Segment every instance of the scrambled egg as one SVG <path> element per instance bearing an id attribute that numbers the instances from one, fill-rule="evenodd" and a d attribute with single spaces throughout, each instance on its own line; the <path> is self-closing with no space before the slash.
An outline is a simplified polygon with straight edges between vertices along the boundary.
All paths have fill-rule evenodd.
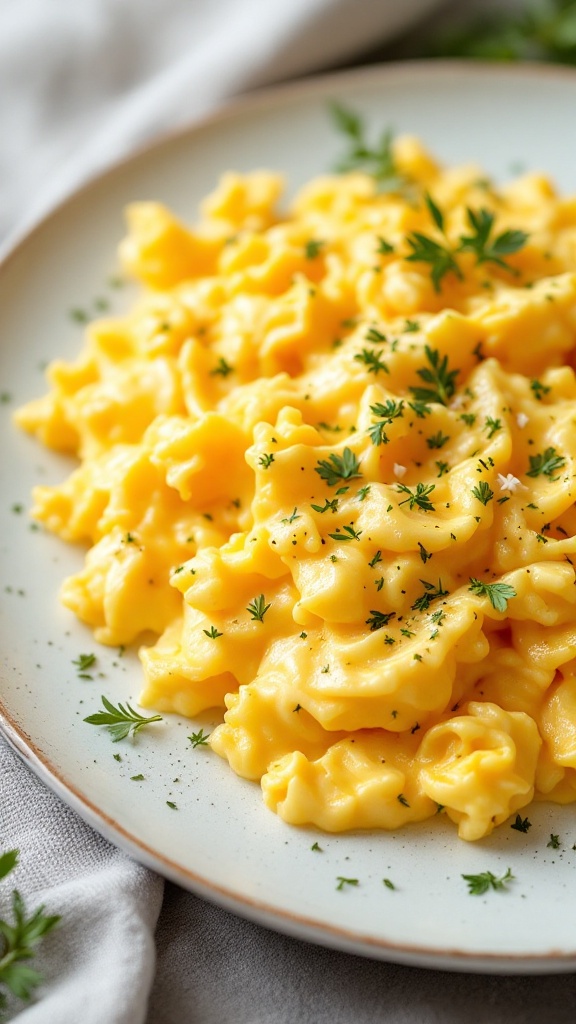
<path id="1" fill-rule="evenodd" d="M 62 601 L 108 645 L 142 642 L 143 706 L 193 716 L 205 708 L 226 708 L 210 744 L 239 775 L 261 782 L 264 802 L 287 822 L 336 831 L 358 828 L 394 828 L 444 812 L 468 841 L 485 836 L 537 796 L 561 802 L 576 800 L 576 377 L 576 199 L 558 198 L 548 180 L 533 173 L 498 188 L 476 167 L 442 169 L 412 137 L 396 140 L 393 157 L 401 184 L 387 194 L 363 171 L 317 178 L 300 191 L 285 216 L 275 211 L 283 181 L 273 173 L 227 174 L 202 205 L 198 226 L 188 228 L 159 203 L 141 203 L 128 208 L 128 234 L 119 251 L 125 271 L 142 283 L 141 297 L 128 316 L 91 323 L 78 361 L 49 366 L 50 394 L 18 411 L 18 423 L 52 448 L 78 454 L 80 466 L 61 487 L 36 487 L 34 516 L 65 540 L 88 545 L 85 567 L 63 584 Z"/>

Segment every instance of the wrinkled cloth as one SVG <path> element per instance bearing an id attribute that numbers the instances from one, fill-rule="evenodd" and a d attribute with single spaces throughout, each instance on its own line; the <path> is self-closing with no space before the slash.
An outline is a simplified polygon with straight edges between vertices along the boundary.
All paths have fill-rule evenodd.
<path id="1" fill-rule="evenodd" d="M 44 904 L 47 914 L 61 915 L 61 924 L 43 940 L 34 959 L 34 967 L 47 979 L 35 1002 L 23 1009 L 22 1003 L 11 999 L 6 1020 L 14 1014 L 19 1024 L 135 1024 L 144 1021 L 155 962 L 154 931 L 162 902 L 163 880 L 125 855 L 98 835 L 34 776 L 27 766 L 0 737 L 0 851 L 19 849 L 19 863 L 14 871 L 0 882 L 0 917 L 10 920 L 10 892 L 15 887 L 23 896 L 29 913 Z"/>
<path id="2" fill-rule="evenodd" d="M 0 850 L 19 849 L 19 867 L 0 883 L 0 917 L 9 916 L 11 888 L 19 888 L 30 910 L 43 903 L 47 913 L 61 914 L 61 923 L 40 945 L 34 963 L 45 979 L 31 1005 L 11 1000 L 5 1018 L 23 1024 L 365 1024 L 383 1020 L 399 1024 L 539 1024 L 543 1020 L 572 1024 L 576 999 L 575 977 L 496 978 L 428 971 L 368 960 L 301 942 L 256 926 L 167 883 L 101 838 L 37 779 L 24 761 L 0 737 Z M 0 93 L 3 128 L 0 139 L 0 237 L 19 233 L 70 189 L 152 137 L 200 117 L 226 98 L 264 84 L 350 62 L 389 39 L 421 12 L 436 6 L 431 0 L 224 0 L 0 0 Z"/>
<path id="3" fill-rule="evenodd" d="M 2 105 L 0 155 L 0 238 L 19 224 L 32 221 L 76 185 L 152 137 L 195 120 L 227 97 L 273 82 L 327 68 L 351 59 L 409 24 L 415 15 L 438 6 L 438 0 L 307 0 L 80 0 L 0 0 L 0 98 Z"/>

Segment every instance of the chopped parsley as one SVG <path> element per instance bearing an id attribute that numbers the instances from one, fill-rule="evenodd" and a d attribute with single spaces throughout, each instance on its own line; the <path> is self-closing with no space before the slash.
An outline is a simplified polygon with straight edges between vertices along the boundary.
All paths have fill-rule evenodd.
<path id="1" fill-rule="evenodd" d="M 210 371 L 210 375 L 214 376 L 219 375 L 225 378 L 234 371 L 233 366 L 228 363 L 224 357 L 220 357 L 217 366 Z"/>
<path id="2" fill-rule="evenodd" d="M 22 896 L 18 890 L 13 890 L 11 904 L 12 920 L 0 920 L 0 986 L 6 986 L 15 998 L 28 1001 L 33 995 L 35 990 L 42 980 L 41 974 L 27 963 L 35 956 L 35 947 L 60 921 L 59 915 L 46 915 L 44 905 L 39 906 L 32 914 L 28 914 Z M 19 850 L 10 850 L 0 854 L 0 879 L 4 878 L 17 866 Z M 4 993 L 0 990 L 0 1013 L 8 1007 Z"/>
<path id="3" fill-rule="evenodd" d="M 103 694 L 101 700 L 105 710 L 91 715 L 84 719 L 86 723 L 99 726 L 104 726 L 112 736 L 113 742 L 117 742 L 126 738 L 131 734 L 135 737 L 138 732 L 149 724 L 162 721 L 162 716 L 156 715 L 147 718 L 136 712 L 127 702 L 125 706 L 120 702 L 116 708 Z"/>
<path id="4" fill-rule="evenodd" d="M 442 279 L 451 271 L 458 279 L 463 280 L 462 272 L 455 258 L 453 250 L 447 243 L 440 243 L 422 232 L 414 231 L 406 236 L 406 242 L 412 252 L 404 258 L 410 262 L 419 262 L 427 264 L 431 267 L 431 278 L 433 286 L 436 292 L 440 292 Z M 438 230 L 445 236 L 444 216 L 430 195 L 426 194 L 424 198 L 429 212 Z"/>
<path id="5" fill-rule="evenodd" d="M 335 533 L 330 533 L 328 536 L 332 539 L 338 541 L 344 541 L 359 540 L 362 533 L 361 529 L 357 531 L 350 525 L 344 525 L 341 531 L 339 527 L 338 527 Z"/>
<path id="6" fill-rule="evenodd" d="M 526 834 L 531 826 L 531 822 L 527 817 L 523 819 L 520 814 L 517 814 L 515 820 L 511 825 L 511 829 L 513 829 Z"/>
<path id="7" fill-rule="evenodd" d="M 507 611 L 507 603 L 509 599 L 517 596 L 516 592 L 512 586 L 506 583 L 496 582 L 491 584 L 483 582 L 474 578 L 470 578 L 470 585 L 468 589 L 476 595 L 488 597 L 493 608 L 501 613 Z"/>
<path id="8" fill-rule="evenodd" d="M 415 506 L 425 511 L 435 511 L 434 506 L 428 497 L 435 488 L 434 484 L 425 485 L 421 482 L 417 483 L 415 492 L 406 485 L 402 484 L 397 484 L 397 491 L 409 495 L 398 504 L 402 505 L 408 502 L 410 510 L 413 510 Z"/>
<path id="9" fill-rule="evenodd" d="M 458 369 L 448 370 L 448 358 L 446 354 L 441 360 L 439 350 L 432 349 L 425 344 L 424 351 L 429 365 L 416 370 L 418 375 L 429 387 L 410 386 L 410 390 L 416 402 L 429 403 L 439 403 L 446 406 L 455 393 L 455 381 L 460 371 Z"/>
<path id="10" fill-rule="evenodd" d="M 565 465 L 565 458 L 557 454 L 556 449 L 552 447 L 548 447 L 545 451 L 534 456 L 529 456 L 530 468 L 525 475 L 535 478 L 541 475 L 547 476 L 552 481 L 558 480 L 558 476 L 553 475 Z"/>
<path id="11" fill-rule="evenodd" d="M 338 103 L 331 103 L 330 110 L 335 127 L 344 135 L 348 145 L 348 151 L 335 167 L 337 171 L 344 173 L 357 169 L 362 170 L 374 177 L 379 192 L 401 192 L 409 183 L 407 179 L 396 167 L 392 145 L 393 136 L 390 130 L 384 131 L 375 146 L 371 146 L 366 137 L 363 119 L 356 113 Z"/>
<path id="12" fill-rule="evenodd" d="M 473 895 L 483 895 L 490 889 L 497 891 L 505 890 L 508 883 L 514 879 L 511 869 L 509 867 L 505 874 L 499 877 L 495 876 L 492 872 L 487 871 L 477 874 L 463 874 L 461 877 L 467 882 L 469 893 Z"/>
<path id="13" fill-rule="evenodd" d="M 443 589 L 441 581 L 439 578 L 437 587 L 433 584 L 420 578 L 420 582 L 424 587 L 424 592 L 416 600 L 412 606 L 412 610 L 423 611 L 427 610 L 431 602 L 441 597 L 448 595 L 449 591 Z"/>
<path id="14" fill-rule="evenodd" d="M 253 621 L 259 621 L 263 623 L 265 614 L 271 606 L 271 604 L 266 604 L 264 594 L 261 594 L 248 605 L 246 610 L 249 612 Z"/>
<path id="15" fill-rule="evenodd" d="M 370 617 L 366 620 L 366 624 L 370 626 L 370 631 L 376 631 L 387 625 L 390 620 L 395 617 L 396 612 L 384 613 L 375 610 L 370 610 Z"/>
<path id="16" fill-rule="evenodd" d="M 354 360 L 361 362 L 366 365 L 368 369 L 368 373 L 378 374 L 380 372 L 390 373 L 389 368 L 385 362 L 381 358 L 382 354 L 382 350 L 375 351 L 363 348 L 361 352 L 354 355 Z"/>
<path id="17" fill-rule="evenodd" d="M 336 889 L 339 891 L 343 890 L 345 885 L 352 886 L 358 886 L 360 881 L 356 878 L 349 878 L 341 876 L 337 876 L 337 883 Z"/>
<path id="18" fill-rule="evenodd" d="M 439 430 L 436 434 L 431 436 L 426 439 L 426 443 L 429 449 L 441 449 L 450 439 L 449 435 L 445 435 Z"/>
<path id="19" fill-rule="evenodd" d="M 319 460 L 315 470 L 324 481 L 330 486 L 336 486 L 340 481 L 358 478 L 362 475 L 359 471 L 359 462 L 356 456 L 349 447 L 345 447 L 341 456 L 335 453 L 331 453 L 328 460 Z"/>
<path id="20" fill-rule="evenodd" d="M 490 239 L 494 225 L 494 214 L 484 209 L 475 212 L 468 207 L 467 216 L 471 230 L 471 234 L 466 236 L 460 236 L 459 252 L 472 252 L 475 256 L 477 265 L 489 262 L 493 263 L 509 271 L 513 270 L 503 257 L 517 253 L 527 243 L 528 235 L 520 230 L 506 230 L 495 237 Z"/>
<path id="21" fill-rule="evenodd" d="M 486 481 L 480 481 L 478 485 L 472 488 L 472 495 L 485 506 L 487 505 L 489 501 L 493 499 L 494 493 Z"/>
<path id="22" fill-rule="evenodd" d="M 306 260 L 314 260 L 319 256 L 322 249 L 325 245 L 324 241 L 313 239 L 311 239 L 306 242 L 304 252 Z"/>
<path id="23" fill-rule="evenodd" d="M 200 746 L 207 745 L 209 739 L 210 733 L 205 733 L 202 728 L 197 732 L 193 733 L 187 737 L 190 741 L 193 748 Z"/>
<path id="24" fill-rule="evenodd" d="M 224 635 L 223 633 L 217 630 L 217 629 L 213 624 L 208 631 L 208 629 L 203 629 L 203 633 L 210 639 L 216 639 Z"/>
<path id="25" fill-rule="evenodd" d="M 321 506 L 311 503 L 311 508 L 318 513 L 322 514 L 328 511 L 334 513 L 337 511 L 339 503 L 339 499 L 336 497 L 331 500 L 327 498 L 325 500 L 325 504 Z"/>

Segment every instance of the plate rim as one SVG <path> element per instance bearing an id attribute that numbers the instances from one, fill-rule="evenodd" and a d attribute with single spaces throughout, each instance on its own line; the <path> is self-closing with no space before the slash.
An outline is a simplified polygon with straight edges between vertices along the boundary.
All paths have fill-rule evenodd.
<path id="1" fill-rule="evenodd" d="M 24 214 L 21 225 L 17 223 L 0 244 L 0 271 L 36 233 L 44 229 L 70 203 L 82 197 L 122 169 L 166 145 L 177 142 L 199 130 L 224 122 L 230 118 L 261 109 L 293 96 L 321 92 L 332 83 L 369 82 L 372 78 L 437 77 L 451 73 L 466 77 L 474 74 L 487 75 L 496 72 L 513 77 L 534 77 L 563 78 L 576 82 L 576 67 L 532 61 L 506 63 L 494 60 L 455 58 L 418 58 L 414 59 L 386 61 L 316 73 L 261 87 L 224 99 L 209 111 L 178 126 L 158 132 L 103 168 L 89 173 L 78 185 L 73 187 L 42 212 L 29 218 Z"/>
<path id="2" fill-rule="evenodd" d="M 65 779 L 27 733 L 18 726 L 0 699 L 0 731 L 10 746 L 32 770 L 36 777 L 104 839 L 150 870 L 226 910 L 263 927 L 267 927 L 300 940 L 369 958 L 386 960 L 407 966 L 459 972 L 510 974 L 534 974 L 571 973 L 576 966 L 576 954 L 551 951 L 547 954 L 477 953 L 450 947 L 440 949 L 391 941 L 371 935 L 348 931 L 342 927 L 270 905 L 267 901 L 242 895 L 204 878 L 153 849 L 81 793 L 71 781 Z"/>

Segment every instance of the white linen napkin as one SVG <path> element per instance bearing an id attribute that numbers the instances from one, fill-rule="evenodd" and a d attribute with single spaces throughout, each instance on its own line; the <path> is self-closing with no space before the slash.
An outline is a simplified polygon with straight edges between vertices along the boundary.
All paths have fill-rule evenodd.
<path id="1" fill-rule="evenodd" d="M 3 98 L 0 161 L 0 238 L 19 221 L 35 218 L 85 178 L 158 133 L 191 122 L 230 95 L 351 60 L 364 49 L 381 44 L 420 15 L 438 5 L 439 0 L 319 0 L 81 0 L 0 0 L 0 94 Z"/>
<path id="2" fill-rule="evenodd" d="M 154 930 L 162 901 L 163 883 L 159 877 L 137 864 L 96 834 L 31 773 L 27 766 L 0 737 L 1 808 L 0 813 L 0 852 L 18 848 L 21 859 L 16 869 L 0 883 L 0 917 L 10 920 L 10 891 L 15 887 L 23 896 L 29 913 L 44 903 L 47 913 L 61 915 L 61 925 L 43 939 L 33 963 L 46 979 L 37 1001 L 23 1009 L 23 1004 L 11 999 L 6 1021 L 16 1014 L 19 1024 L 138 1024 L 145 1019 L 148 995 L 154 973 Z"/>

